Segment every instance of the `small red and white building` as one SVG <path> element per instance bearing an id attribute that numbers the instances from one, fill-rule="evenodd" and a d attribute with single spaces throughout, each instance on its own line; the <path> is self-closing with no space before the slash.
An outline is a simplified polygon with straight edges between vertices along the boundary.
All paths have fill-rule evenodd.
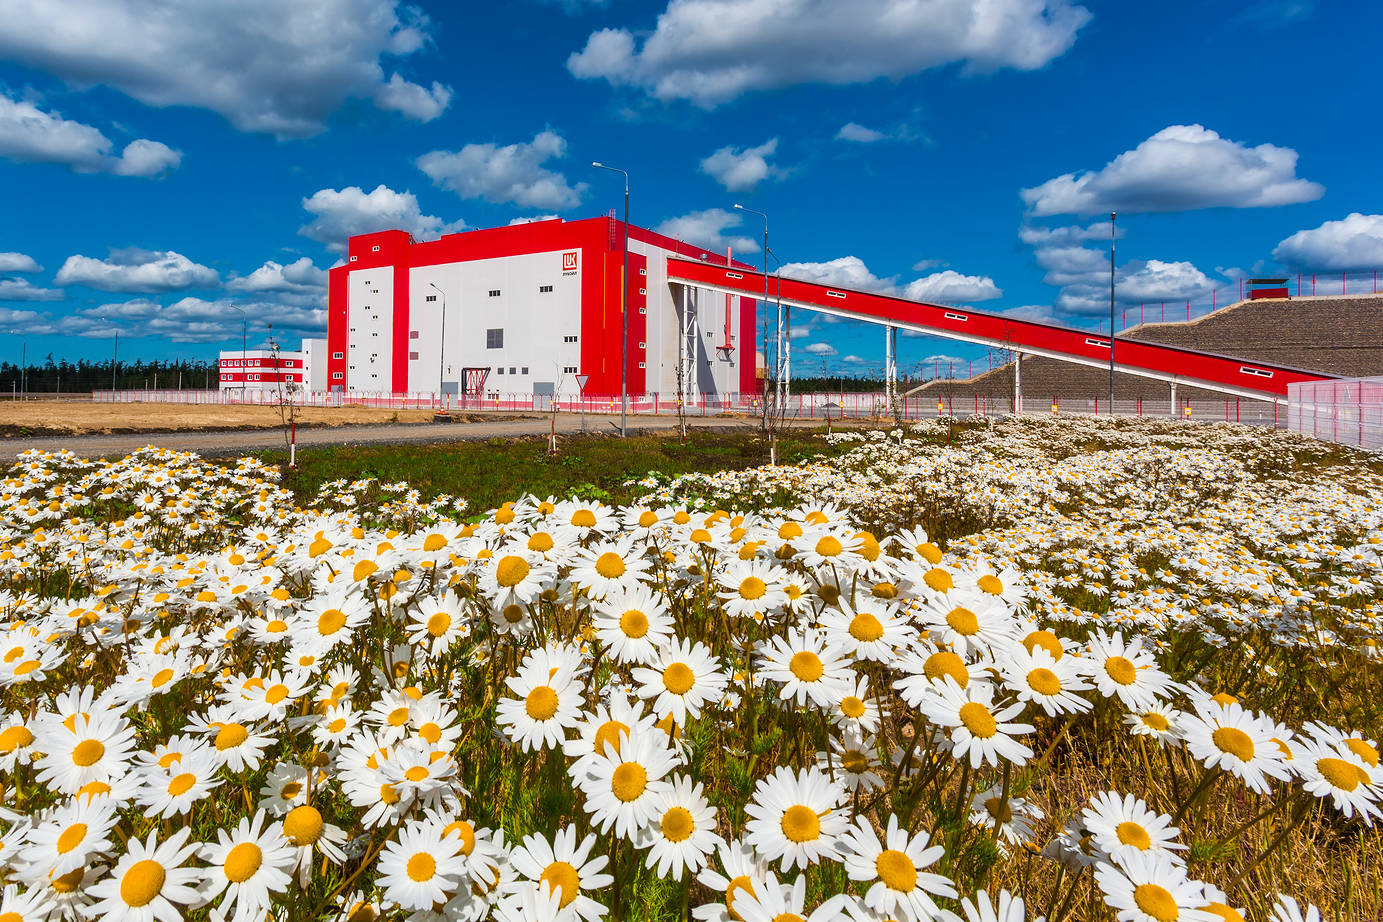
<path id="1" fill-rule="evenodd" d="M 628 232 L 628 339 L 621 340 L 621 282 L 624 260 L 624 223 L 605 217 L 567 222 L 557 219 L 445 235 L 437 241 L 419 242 L 400 229 L 350 237 L 346 263 L 329 272 L 327 390 L 334 392 L 512 395 L 578 393 L 577 375 L 589 376 L 583 391 L 590 396 L 619 394 L 623 345 L 628 347 L 628 392 L 632 395 L 677 393 L 680 370 L 686 395 L 750 394 L 756 391 L 755 301 L 668 282 L 667 256 L 749 268 L 722 255 L 631 225 Z"/>
<path id="2" fill-rule="evenodd" d="M 327 390 L 327 366 L 326 359 L 327 339 L 303 339 L 301 349 L 297 351 L 247 350 L 228 350 L 220 352 L 218 360 L 220 389 L 268 390 L 291 384 L 309 393 Z"/>

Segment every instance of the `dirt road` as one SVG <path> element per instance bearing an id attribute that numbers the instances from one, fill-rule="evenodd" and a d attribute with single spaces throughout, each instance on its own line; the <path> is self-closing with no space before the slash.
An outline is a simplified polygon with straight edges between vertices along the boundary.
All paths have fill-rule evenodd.
<path id="1" fill-rule="evenodd" d="M 134 432 L 179 430 L 196 431 L 272 428 L 282 425 L 277 407 L 250 405 L 195 405 L 164 403 L 95 403 L 88 400 L 35 400 L 0 403 L 0 432 L 19 436 L 27 434 L 23 430 L 44 434 L 130 433 Z M 432 410 L 399 410 L 349 406 L 338 408 L 303 407 L 298 409 L 299 425 L 312 427 L 391 423 L 422 423 L 432 420 Z"/>
<path id="2" fill-rule="evenodd" d="M 52 451 L 68 449 L 83 457 L 117 457 L 149 445 L 196 452 L 207 457 L 235 456 L 253 450 L 284 450 L 283 434 L 277 430 L 224 432 L 159 432 L 109 435 L 8 437 L 0 440 L 0 460 L 11 461 L 22 451 L 32 448 Z M 309 451 L 315 446 L 426 443 L 547 435 L 552 425 L 550 416 L 446 423 L 361 425 L 297 430 L 298 451 Z M 757 430 L 758 419 L 743 417 L 689 417 L 689 427 Z M 629 432 L 671 431 L 678 425 L 675 416 L 638 416 L 629 418 Z M 587 431 L 617 432 L 618 417 L 590 415 L 586 419 Z M 581 421 L 578 414 L 559 414 L 555 422 L 558 434 L 579 433 Z M 796 424 L 810 428 L 821 426 L 822 421 L 803 420 Z"/>

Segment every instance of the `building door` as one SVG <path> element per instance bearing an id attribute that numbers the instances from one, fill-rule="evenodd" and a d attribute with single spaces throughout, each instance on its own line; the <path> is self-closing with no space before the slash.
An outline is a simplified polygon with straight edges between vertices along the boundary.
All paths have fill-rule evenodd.
<path id="1" fill-rule="evenodd" d="M 540 382 L 534 381 L 533 386 L 534 402 L 534 409 L 540 411 L 551 410 L 552 400 L 555 393 L 555 382 Z"/>

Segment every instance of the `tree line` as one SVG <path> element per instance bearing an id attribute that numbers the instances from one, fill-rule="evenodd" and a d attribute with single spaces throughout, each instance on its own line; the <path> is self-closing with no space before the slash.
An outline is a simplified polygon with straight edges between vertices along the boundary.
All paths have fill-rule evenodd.
<path id="1" fill-rule="evenodd" d="M 200 390 L 218 388 L 218 369 L 215 361 L 199 360 L 161 361 L 157 360 L 104 361 L 79 360 L 75 363 L 64 359 L 56 362 L 50 354 L 42 364 L 30 363 L 25 367 L 9 361 L 0 362 L 0 392 L 53 393 L 86 392 L 111 389 L 113 380 L 116 389 L 141 389 L 145 388 Z"/>

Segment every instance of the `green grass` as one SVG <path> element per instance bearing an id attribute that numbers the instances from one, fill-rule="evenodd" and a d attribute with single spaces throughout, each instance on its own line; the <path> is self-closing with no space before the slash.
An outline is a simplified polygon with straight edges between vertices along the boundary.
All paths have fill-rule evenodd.
<path id="1" fill-rule="evenodd" d="M 625 439 L 595 434 L 559 437 L 559 454 L 549 456 L 546 437 L 496 438 L 481 442 L 455 442 L 446 444 L 316 448 L 299 453 L 297 471 L 283 470 L 283 486 L 294 491 L 300 503 L 312 500 L 321 484 L 342 478 L 349 480 L 374 478 L 385 484 L 405 480 L 427 500 L 442 493 L 466 498 L 477 513 L 531 492 L 539 496 L 575 496 L 607 502 L 629 502 L 634 492 L 625 483 L 656 473 L 672 476 L 692 472 L 740 469 L 767 463 L 766 448 L 757 433 L 691 431 L 685 443 L 673 435 L 642 435 Z M 821 432 L 794 430 L 779 438 L 779 462 L 791 465 L 820 454 L 833 455 L 844 449 L 828 445 Z M 286 458 L 282 451 L 256 453 L 261 460 L 284 467 Z"/>

